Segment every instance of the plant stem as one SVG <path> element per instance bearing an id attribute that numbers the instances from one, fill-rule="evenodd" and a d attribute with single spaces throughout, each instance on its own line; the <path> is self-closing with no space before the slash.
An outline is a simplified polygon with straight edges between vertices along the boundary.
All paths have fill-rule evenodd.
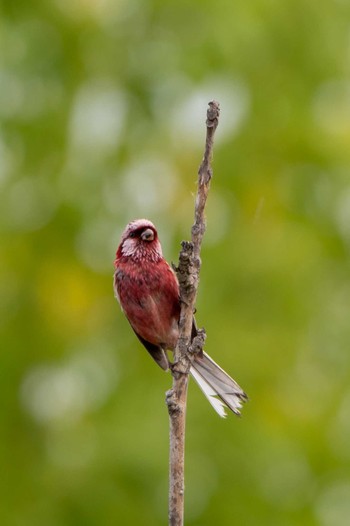
<path id="1" fill-rule="evenodd" d="M 195 205 L 195 220 L 191 233 L 191 242 L 183 241 L 179 259 L 179 265 L 176 269 L 180 288 L 181 311 L 179 325 L 179 337 L 174 354 L 174 362 L 172 368 L 173 384 L 171 390 L 167 392 L 167 402 L 170 424 L 169 494 L 169 526 L 184 526 L 184 473 L 185 451 L 185 430 L 187 399 L 188 382 L 192 359 L 191 352 L 193 316 L 199 280 L 199 273 L 201 264 L 200 255 L 201 244 L 205 230 L 205 221 L 204 212 L 212 174 L 211 165 L 214 135 L 217 127 L 220 113 L 219 102 L 211 101 L 208 108 L 206 125 L 207 129 L 204 156 L 198 172 L 198 187 Z M 202 339 L 204 344 L 204 335 Z"/>

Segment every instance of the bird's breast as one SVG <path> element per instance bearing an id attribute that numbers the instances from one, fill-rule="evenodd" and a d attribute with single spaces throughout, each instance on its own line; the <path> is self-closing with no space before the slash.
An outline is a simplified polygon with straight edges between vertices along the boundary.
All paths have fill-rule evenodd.
<path id="1" fill-rule="evenodd" d="M 178 322 L 180 313 L 179 292 L 178 284 L 175 274 L 166 262 L 163 260 L 156 264 L 131 265 L 126 261 L 117 262 L 114 280 L 116 297 L 117 297 L 125 314 L 136 333 L 146 340 L 154 344 L 161 345 L 169 349 L 175 349 L 178 337 Z"/>

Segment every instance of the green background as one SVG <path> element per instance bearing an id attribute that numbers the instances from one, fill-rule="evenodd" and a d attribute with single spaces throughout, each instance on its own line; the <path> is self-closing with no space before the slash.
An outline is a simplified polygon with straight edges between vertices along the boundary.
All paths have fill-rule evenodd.
<path id="1" fill-rule="evenodd" d="M 0 523 L 5 526 L 38 526 L 165 525 L 167 518 L 168 456 L 168 420 L 164 399 L 172 378 L 156 367 L 133 334 L 114 299 L 112 289 L 113 258 L 123 227 L 132 218 L 147 217 L 156 223 L 167 260 L 177 261 L 180 241 L 189 237 L 198 166 L 202 157 L 207 101 L 218 98 L 222 111 L 214 152 L 214 177 L 208 203 L 197 320 L 208 332 L 206 351 L 236 378 L 251 398 L 240 418 L 219 419 L 193 382 L 189 393 L 186 454 L 186 526 L 232 525 L 253 526 L 346 526 L 350 515 L 350 264 L 350 4 L 345 0 L 225 0 L 79 0 L 3 1 L 0 18 L 0 218 L 1 224 L 0 283 Z"/>

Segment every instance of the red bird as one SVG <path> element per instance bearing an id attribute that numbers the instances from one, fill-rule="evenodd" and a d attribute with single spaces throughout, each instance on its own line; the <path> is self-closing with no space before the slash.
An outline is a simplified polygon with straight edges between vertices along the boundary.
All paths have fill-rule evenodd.
<path id="1" fill-rule="evenodd" d="M 167 371 L 170 365 L 166 351 L 175 349 L 179 332 L 178 325 L 180 313 L 179 286 L 175 273 L 163 257 L 162 250 L 155 226 L 148 219 L 138 219 L 129 223 L 122 234 L 121 241 L 116 253 L 114 281 L 114 291 L 124 313 L 138 338 L 161 368 Z M 205 353 L 194 355 L 194 359 L 190 372 L 218 414 L 223 417 L 227 416 L 224 408 L 228 408 L 239 415 L 242 402 L 248 398 L 236 382 Z"/>

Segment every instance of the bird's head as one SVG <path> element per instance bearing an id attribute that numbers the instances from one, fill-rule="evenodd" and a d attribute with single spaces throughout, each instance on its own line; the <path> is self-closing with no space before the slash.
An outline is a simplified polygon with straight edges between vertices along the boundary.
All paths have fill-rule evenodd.
<path id="1" fill-rule="evenodd" d="M 162 251 L 157 232 L 155 227 L 152 222 L 146 219 L 139 219 L 129 222 L 122 235 L 120 244 L 116 254 L 117 260 L 121 257 L 130 257 L 135 260 L 140 260 L 145 259 L 153 261 L 157 261 L 162 258 Z"/>

